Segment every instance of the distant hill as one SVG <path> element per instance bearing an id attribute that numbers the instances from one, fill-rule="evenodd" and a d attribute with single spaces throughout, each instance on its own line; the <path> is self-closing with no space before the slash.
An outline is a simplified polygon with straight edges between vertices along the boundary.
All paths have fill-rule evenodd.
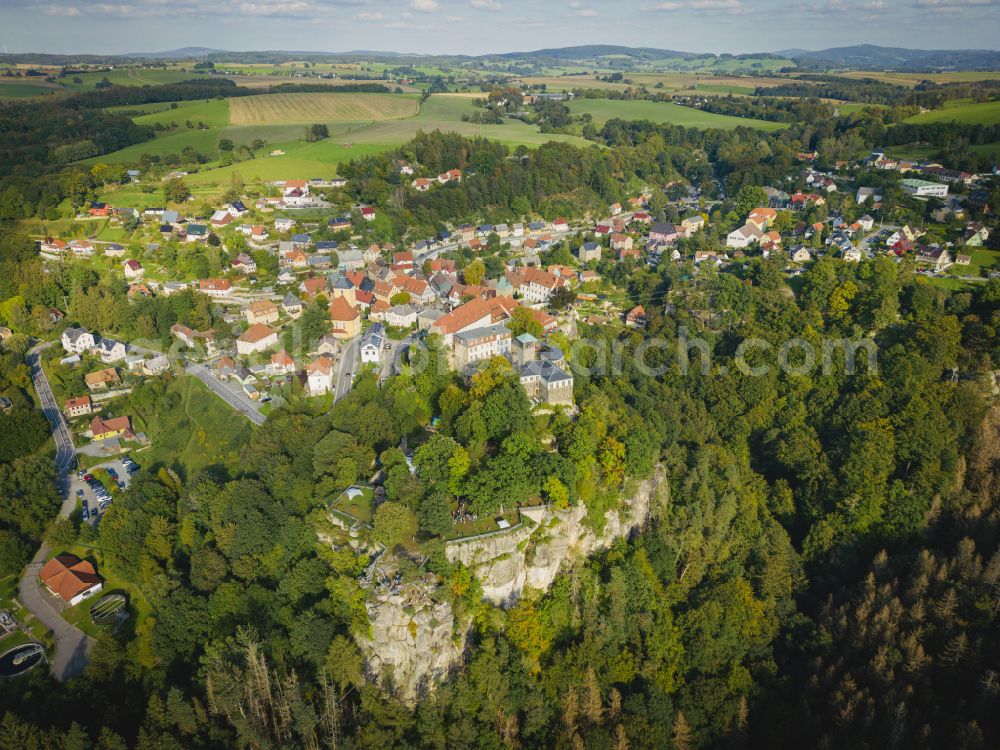
<path id="1" fill-rule="evenodd" d="M 1000 70 L 1000 51 L 986 50 L 926 50 L 883 47 L 875 45 L 857 45 L 814 51 L 807 51 L 791 55 L 800 65 L 807 67 L 831 66 L 880 70 L 925 71 L 948 69 L 967 70 Z"/>
<path id="2" fill-rule="evenodd" d="M 212 54 L 224 53 L 224 50 L 202 47 L 185 47 L 173 50 L 157 52 L 134 52 L 123 55 L 123 57 L 147 59 L 185 59 L 201 57 L 206 57 Z"/>
<path id="3" fill-rule="evenodd" d="M 550 48 L 524 52 L 513 52 L 481 56 L 494 58 L 523 59 L 576 60 L 613 56 L 622 56 L 637 59 L 689 58 L 699 56 L 693 53 L 654 48 L 621 46 L 615 45 L 581 45 L 576 46 L 557 48 Z"/>

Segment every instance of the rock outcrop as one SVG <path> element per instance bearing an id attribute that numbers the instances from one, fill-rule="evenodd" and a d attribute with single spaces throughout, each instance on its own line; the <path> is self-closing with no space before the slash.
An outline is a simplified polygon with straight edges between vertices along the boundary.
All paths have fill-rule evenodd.
<path id="1" fill-rule="evenodd" d="M 433 598 L 433 588 L 421 583 L 412 583 L 393 591 L 374 594 L 368 604 L 371 633 L 370 638 L 359 638 L 358 643 L 366 657 L 369 676 L 381 685 L 390 680 L 398 697 L 411 705 L 438 681 L 446 677 L 450 671 L 461 663 L 469 624 L 456 629 L 451 604 Z"/>
<path id="2" fill-rule="evenodd" d="M 577 506 L 558 512 L 542 507 L 522 510 L 522 522 L 512 529 L 448 543 L 446 550 L 449 560 L 472 568 L 483 587 L 485 598 L 495 605 L 506 606 L 517 600 L 525 587 L 544 590 L 550 586 L 563 565 L 608 547 L 616 539 L 630 535 L 645 525 L 654 504 L 666 489 L 664 469 L 658 466 L 650 479 L 636 482 L 634 490 L 628 492 L 619 508 L 607 511 L 600 531 L 596 533 L 588 522 L 586 507 Z"/>
<path id="3" fill-rule="evenodd" d="M 449 561 L 471 568 L 482 585 L 485 599 L 497 606 L 508 606 L 516 602 L 526 588 L 547 590 L 563 567 L 611 545 L 615 540 L 635 533 L 645 525 L 656 503 L 666 499 L 665 471 L 659 465 L 650 479 L 634 483 L 634 487 L 626 493 L 619 508 L 607 511 L 598 532 L 588 523 L 586 507 L 578 506 L 556 512 L 544 506 L 521 510 L 521 522 L 512 528 L 447 543 L 446 551 Z M 435 586 L 429 579 L 392 589 L 378 588 L 372 591 L 368 604 L 371 637 L 357 639 L 367 660 L 370 676 L 381 684 L 391 681 L 399 698 L 410 704 L 462 663 L 470 622 L 455 623 L 450 603 L 435 598 Z"/>

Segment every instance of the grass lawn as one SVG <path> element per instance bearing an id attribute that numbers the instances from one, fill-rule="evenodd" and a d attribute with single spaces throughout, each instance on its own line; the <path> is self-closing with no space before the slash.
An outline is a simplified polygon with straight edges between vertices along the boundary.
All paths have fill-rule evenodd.
<path id="1" fill-rule="evenodd" d="M 116 401 L 115 412 L 132 416 L 134 430 L 146 432 L 153 445 L 133 455 L 145 468 L 153 468 L 159 463 L 177 470 L 186 477 L 204 467 L 214 464 L 233 466 L 237 461 L 242 446 L 246 444 L 251 428 L 250 422 L 195 378 L 184 375 L 168 382 L 164 398 L 149 404 L 144 400 L 140 406 L 130 395 L 127 401 Z"/>
<path id="2" fill-rule="evenodd" d="M 361 494 L 354 497 L 349 497 L 346 491 L 336 498 L 332 505 L 333 508 L 349 515 L 365 523 L 371 523 L 372 515 L 373 490 L 369 487 L 359 487 Z"/>
<path id="3" fill-rule="evenodd" d="M 958 249 L 960 254 L 971 254 L 971 262 L 968 266 L 953 265 L 948 269 L 951 274 L 957 276 L 983 276 L 986 272 L 1000 268 L 1000 251 L 982 247 Z"/>
<path id="4" fill-rule="evenodd" d="M 905 122 L 910 123 L 958 122 L 965 124 L 975 124 L 990 125 L 1000 123 L 1000 101 L 980 103 L 973 103 L 967 100 L 953 100 L 946 103 L 942 109 L 923 112 L 906 119 Z"/>
<path id="5" fill-rule="evenodd" d="M 447 538 L 452 539 L 457 539 L 500 530 L 495 516 L 488 517 L 475 520 L 477 521 L 461 522 L 454 524 L 454 533 Z M 517 508 L 507 510 L 502 516 L 512 527 L 520 521 L 520 516 Z"/>
<path id="6" fill-rule="evenodd" d="M 120 576 L 106 561 L 103 551 L 100 547 L 82 544 L 78 544 L 65 551 L 84 559 L 89 559 L 95 566 L 104 583 L 102 591 L 63 612 L 64 619 L 75 625 L 88 635 L 95 637 L 103 632 L 102 628 L 93 623 L 89 613 L 90 607 L 102 597 L 110 593 L 122 593 L 126 595 L 132 626 L 136 626 L 147 616 L 152 613 L 152 606 L 138 587 Z M 108 512 L 113 512 L 112 505 Z"/>
<path id="7" fill-rule="evenodd" d="M 572 113 L 578 115 L 589 112 L 593 117 L 594 125 L 599 128 L 609 120 L 616 118 L 627 120 L 648 120 L 658 123 L 669 123 L 687 127 L 732 129 L 740 126 L 751 127 L 767 131 L 772 131 L 786 128 L 786 124 L 718 114 L 670 103 L 635 100 L 577 99 L 567 104 Z"/>

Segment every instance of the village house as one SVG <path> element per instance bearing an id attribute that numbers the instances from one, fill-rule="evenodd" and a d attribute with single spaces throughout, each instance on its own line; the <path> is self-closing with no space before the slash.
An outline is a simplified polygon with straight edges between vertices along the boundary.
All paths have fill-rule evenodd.
<path id="1" fill-rule="evenodd" d="M 124 360 L 126 356 L 126 348 L 124 344 L 109 338 L 102 337 L 98 343 L 94 350 L 105 364 L 109 364 L 119 361 Z"/>
<path id="2" fill-rule="evenodd" d="M 95 337 L 88 331 L 81 327 L 69 327 L 62 332 L 61 343 L 66 353 L 71 354 L 81 354 L 89 351 L 95 348 L 96 344 Z"/>
<path id="3" fill-rule="evenodd" d="M 94 252 L 94 244 L 87 240 L 72 240 L 66 248 L 75 256 L 80 257 L 91 257 Z"/>
<path id="4" fill-rule="evenodd" d="M 226 209 L 221 209 L 214 212 L 210 220 L 210 224 L 217 229 L 228 225 L 236 218 L 233 213 Z"/>
<path id="5" fill-rule="evenodd" d="M 948 185 L 924 180 L 910 178 L 901 180 L 900 184 L 907 193 L 915 197 L 930 197 L 943 198 L 948 195 Z"/>
<path id="6" fill-rule="evenodd" d="M 298 318 L 302 313 L 303 310 L 301 301 L 290 292 L 284 296 L 281 306 L 286 315 L 294 319 Z"/>
<path id="7" fill-rule="evenodd" d="M 144 273 L 144 269 L 141 263 L 137 260 L 133 259 L 128 259 L 123 264 L 123 269 L 126 279 L 131 280 L 138 280 L 142 278 Z"/>
<path id="8" fill-rule="evenodd" d="M 237 256 L 231 263 L 231 265 L 234 270 L 241 271 L 245 273 L 255 273 L 257 270 L 256 262 L 247 253 L 241 252 Z"/>
<path id="9" fill-rule="evenodd" d="M 577 254 L 578 258 L 581 263 L 585 263 L 595 261 L 600 261 L 602 249 L 598 243 L 594 242 L 586 242 L 578 249 Z"/>
<path id="10" fill-rule="evenodd" d="M 362 364 L 376 364 L 380 363 L 385 342 L 385 327 L 380 323 L 374 323 L 364 334 L 360 343 L 360 355 Z"/>
<path id="11" fill-rule="evenodd" d="M 775 209 L 767 207 L 759 207 L 752 210 L 748 216 L 747 220 L 747 224 L 751 224 L 755 226 L 762 232 L 767 231 L 777 217 L 777 213 Z"/>
<path id="12" fill-rule="evenodd" d="M 922 264 L 931 265 L 937 270 L 945 270 L 951 263 L 950 255 L 946 249 L 941 247 L 933 246 L 922 247 L 917 250 L 915 254 L 915 262 Z"/>
<path id="13" fill-rule="evenodd" d="M 126 254 L 127 250 L 124 246 L 118 243 L 109 243 L 104 246 L 104 256 L 112 258 L 118 258 L 122 257 Z"/>
<path id="14" fill-rule="evenodd" d="M 419 310 L 415 305 L 407 304 L 400 304 L 391 307 L 384 313 L 383 318 L 386 324 L 395 328 L 408 328 L 416 324 L 416 321 Z"/>
<path id="15" fill-rule="evenodd" d="M 278 343 L 277 332 L 269 326 L 259 323 L 252 325 L 236 339 L 237 353 L 245 356 L 272 348 Z"/>
<path id="16" fill-rule="evenodd" d="M 327 354 L 322 354 L 306 366 L 306 381 L 310 396 L 320 396 L 333 390 L 333 357 Z"/>
<path id="17" fill-rule="evenodd" d="M 123 437 L 127 439 L 133 439 L 135 436 L 132 431 L 130 418 L 127 416 L 103 418 L 99 416 L 94 416 L 90 424 L 90 430 L 93 441 L 98 441 L 119 437 Z"/>
<path id="18" fill-rule="evenodd" d="M 672 223 L 655 222 L 650 226 L 649 239 L 653 240 L 657 242 L 668 243 L 674 242 L 682 236 Z"/>
<path id="19" fill-rule="evenodd" d="M 279 311 L 277 305 L 267 300 L 261 300 L 250 303 L 244 311 L 247 320 L 249 324 L 270 324 L 276 322 L 279 317 Z"/>
<path id="20" fill-rule="evenodd" d="M 229 295 L 232 289 L 232 283 L 227 279 L 210 278 L 208 279 L 203 279 L 199 281 L 199 291 L 211 297 L 224 297 Z"/>
<path id="21" fill-rule="evenodd" d="M 91 392 L 107 390 L 110 386 L 119 385 L 121 380 L 115 368 L 111 367 L 92 372 L 85 375 L 84 380 L 87 387 Z"/>
<path id="22" fill-rule="evenodd" d="M 80 416 L 92 414 L 92 403 L 89 395 L 85 395 L 79 397 L 67 399 L 64 405 L 64 411 L 67 417 L 74 418 Z"/>
<path id="23" fill-rule="evenodd" d="M 207 241 L 209 232 L 207 226 L 200 224 L 189 224 L 183 231 L 186 242 Z"/>
<path id="24" fill-rule="evenodd" d="M 633 327 L 645 327 L 647 320 L 647 316 L 642 304 L 634 307 L 626 314 L 625 319 L 626 325 Z"/>
<path id="25" fill-rule="evenodd" d="M 411 185 L 416 191 L 423 192 L 429 191 L 433 183 L 430 179 L 422 177 L 414 179 L 411 183 Z"/>
<path id="26" fill-rule="evenodd" d="M 295 364 L 293 359 L 287 351 L 283 349 L 279 352 L 272 354 L 271 360 L 266 369 L 267 374 L 272 375 L 279 375 L 294 374 L 295 370 Z"/>
<path id="27" fill-rule="evenodd" d="M 294 228 L 296 221 L 290 218 L 277 218 L 274 222 L 275 231 L 282 233 L 291 231 Z"/>
<path id="28" fill-rule="evenodd" d="M 440 317 L 431 324 L 430 331 L 442 336 L 446 345 L 451 347 L 454 334 L 473 329 L 489 326 L 507 319 L 517 305 L 511 298 L 502 296 L 498 296 L 488 300 L 481 297 L 476 297 L 457 307 L 450 312 Z"/>
<path id="29" fill-rule="evenodd" d="M 376 217 L 376 211 L 374 207 L 362 207 L 360 210 L 360 214 L 365 221 L 373 221 Z"/>

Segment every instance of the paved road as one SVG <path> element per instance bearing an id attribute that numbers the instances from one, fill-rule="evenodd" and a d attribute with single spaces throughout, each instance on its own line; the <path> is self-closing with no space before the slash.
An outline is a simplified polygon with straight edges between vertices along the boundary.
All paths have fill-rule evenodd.
<path id="1" fill-rule="evenodd" d="M 260 405 L 252 400 L 244 393 L 231 388 L 226 384 L 218 380 L 209 369 L 202 365 L 195 363 L 188 363 L 185 368 L 186 373 L 199 379 L 212 391 L 256 425 L 263 425 L 266 420 L 266 416 L 260 412 Z"/>
<path id="2" fill-rule="evenodd" d="M 89 651 L 94 641 L 62 618 L 58 602 L 39 586 L 38 573 L 53 552 L 47 543 L 43 542 L 22 575 L 19 585 L 19 598 L 22 604 L 41 622 L 53 632 L 56 640 L 55 655 L 50 665 L 53 676 L 61 681 L 80 673 L 86 665 Z M 51 342 L 34 347 L 26 358 L 31 371 L 31 376 L 44 413 L 50 422 L 57 448 L 56 457 L 57 479 L 63 498 L 59 516 L 68 517 L 76 507 L 76 499 L 67 480 L 67 474 L 75 459 L 75 451 L 70 434 L 40 363 L 40 352 L 50 346 Z"/>
<path id="3" fill-rule="evenodd" d="M 353 383 L 353 378 L 359 363 L 361 337 L 358 337 L 347 343 L 338 364 L 338 369 L 334 387 L 334 400 L 338 401 L 346 395 Z"/>

